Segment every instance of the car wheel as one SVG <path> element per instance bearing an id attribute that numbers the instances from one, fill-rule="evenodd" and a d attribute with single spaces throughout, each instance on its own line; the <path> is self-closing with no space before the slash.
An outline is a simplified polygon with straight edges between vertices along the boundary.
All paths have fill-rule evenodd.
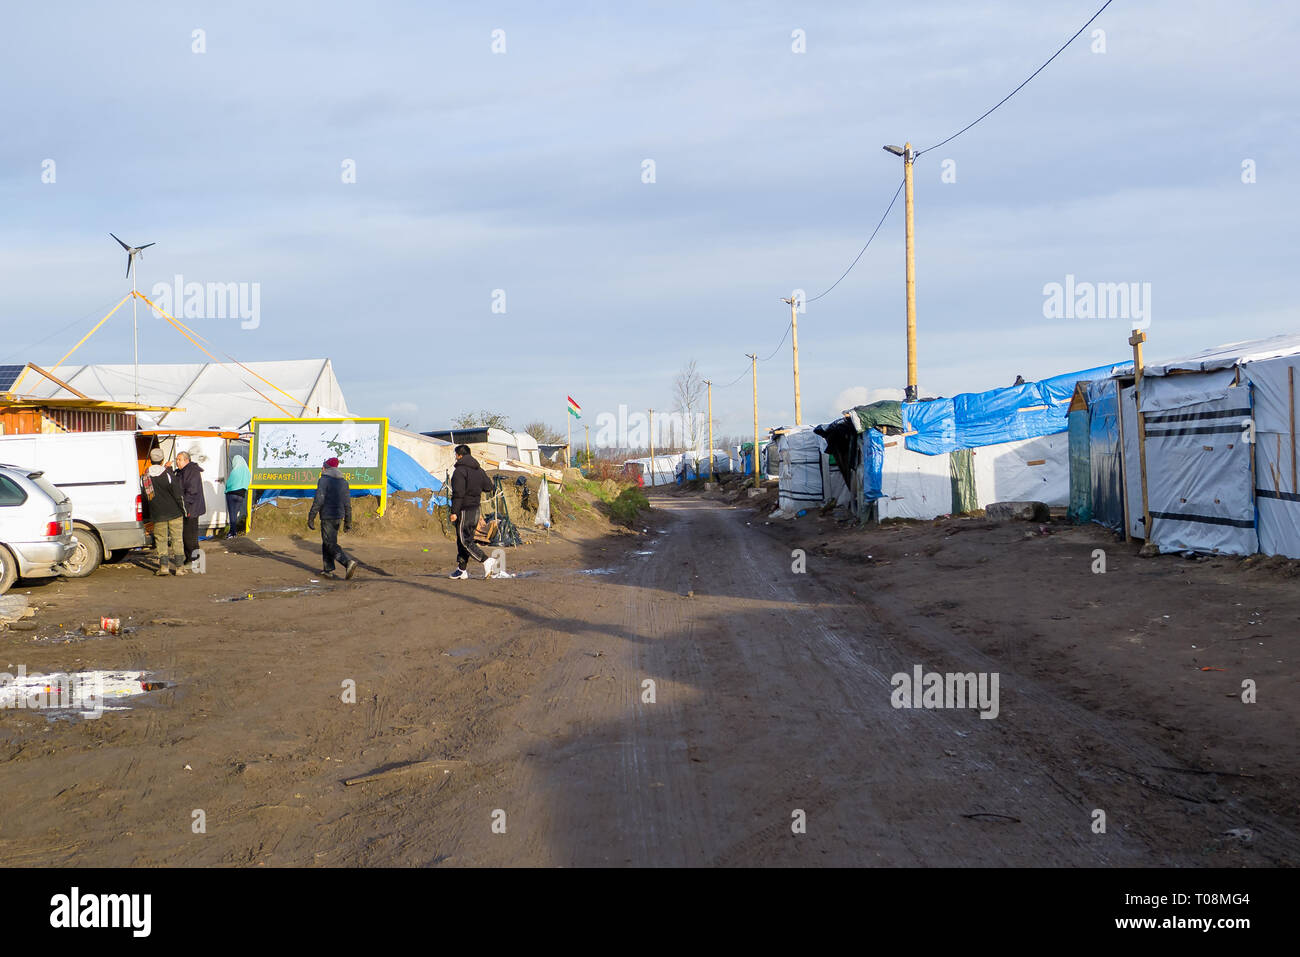
<path id="1" fill-rule="evenodd" d="M 17 578 L 17 564 L 12 554 L 7 547 L 0 545 L 0 594 L 4 594 L 13 584 Z"/>
<path id="2" fill-rule="evenodd" d="M 103 561 L 103 548 L 97 535 L 84 525 L 74 524 L 72 534 L 76 547 L 70 558 L 63 563 L 63 573 L 69 578 L 84 578 L 93 573 Z"/>

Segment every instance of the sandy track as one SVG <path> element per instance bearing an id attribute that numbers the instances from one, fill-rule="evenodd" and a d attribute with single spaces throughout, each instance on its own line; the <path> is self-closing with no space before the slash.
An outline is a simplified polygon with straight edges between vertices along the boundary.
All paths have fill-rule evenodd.
<path id="1" fill-rule="evenodd" d="M 86 666 L 154 668 L 178 683 L 127 713 L 85 722 L 49 724 L 32 714 L 6 716 L 0 776 L 0 854 L 7 863 L 322 865 L 1191 865 L 1207 862 L 1207 835 L 1242 821 L 1242 809 L 1223 806 L 1212 779 L 1138 780 L 1107 768 L 1179 764 L 1126 722 L 1116 722 L 1019 672 L 1015 655 L 988 656 L 935 620 L 908 614 L 918 596 L 876 593 L 869 605 L 848 595 L 832 562 L 811 561 L 808 574 L 792 574 L 790 548 L 744 511 L 686 496 L 658 499 L 655 535 L 628 539 L 597 537 L 511 553 L 515 581 L 448 582 L 436 564 L 451 547 L 357 546 L 366 568 L 359 580 L 295 591 L 314 569 L 312 541 L 213 551 L 203 580 L 151 581 L 140 568 L 105 571 L 115 577 L 52 585 L 42 617 L 70 618 L 107 606 L 140 622 L 163 611 L 191 622 L 185 627 L 146 626 L 127 638 L 35 649 L 6 634 L 6 652 L 37 668 L 66 667 L 72 653 Z M 986 721 L 970 710 L 897 710 L 890 705 L 890 676 L 918 664 L 936 671 L 1000 671 L 1001 714 Z M 1251 817 L 1283 860 L 1298 844 L 1284 823 Z M 357 704 L 339 701 L 340 680 L 357 680 Z M 213 603 L 247 589 L 263 589 L 253 602 Z M 344 779 L 386 769 L 398 772 L 352 787 Z M 1091 833 L 1093 808 L 1107 811 L 1107 834 Z M 207 833 L 191 832 L 194 808 L 207 813 Z M 412 762 L 453 759 L 449 773 Z M 794 812 L 806 814 L 806 833 L 791 832 Z"/>

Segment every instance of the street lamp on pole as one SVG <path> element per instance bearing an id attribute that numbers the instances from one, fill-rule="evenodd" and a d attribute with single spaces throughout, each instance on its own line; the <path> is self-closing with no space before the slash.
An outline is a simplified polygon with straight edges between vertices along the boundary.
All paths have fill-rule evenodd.
<path id="1" fill-rule="evenodd" d="M 915 292 L 913 208 L 913 166 L 915 155 L 908 141 L 903 147 L 884 145 L 883 150 L 904 158 L 906 241 L 907 376 L 905 402 L 918 400 L 916 364 Z"/>

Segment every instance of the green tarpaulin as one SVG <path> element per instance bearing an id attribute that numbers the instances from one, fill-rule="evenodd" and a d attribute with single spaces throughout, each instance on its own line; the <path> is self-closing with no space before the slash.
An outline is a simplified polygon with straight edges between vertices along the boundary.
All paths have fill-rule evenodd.
<path id="1" fill-rule="evenodd" d="M 949 455 L 949 459 L 952 488 L 951 514 L 956 515 L 975 511 L 979 506 L 973 471 L 973 460 L 971 448 L 953 450 Z"/>
<path id="2" fill-rule="evenodd" d="M 903 427 L 902 410 L 902 403 L 898 401 L 886 400 L 856 407 L 851 411 L 859 424 L 860 431 L 865 431 L 870 428 L 884 426 L 896 428 L 901 431 Z"/>

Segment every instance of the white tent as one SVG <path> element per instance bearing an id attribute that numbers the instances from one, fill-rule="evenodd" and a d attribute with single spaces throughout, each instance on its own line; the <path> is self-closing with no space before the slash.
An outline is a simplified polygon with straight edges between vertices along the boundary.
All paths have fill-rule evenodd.
<path id="1" fill-rule="evenodd" d="M 454 466 L 454 446 L 448 441 L 389 426 L 389 444 L 402 450 L 430 473 L 441 480 L 446 480 Z"/>
<path id="2" fill-rule="evenodd" d="M 949 453 L 930 455 L 907 450 L 902 436 L 884 437 L 881 476 L 881 498 L 877 500 L 877 520 L 890 518 L 929 519 L 951 512 L 952 486 L 950 459 Z"/>
<path id="3" fill-rule="evenodd" d="M 252 417 L 333 417 L 350 415 L 329 358 L 244 363 L 143 364 L 138 367 L 140 401 L 148 405 L 177 407 L 179 411 L 157 414 L 157 425 L 164 428 L 245 430 Z M 51 371 L 70 386 L 93 399 L 133 401 L 135 396 L 135 367 L 130 364 L 63 366 Z M 71 393 L 44 377 L 28 370 L 12 388 L 13 392 L 40 398 L 71 397 Z"/>
<path id="4" fill-rule="evenodd" d="M 640 467 L 630 471 L 636 471 L 641 475 L 644 486 L 667 485 L 674 484 L 676 480 L 676 469 L 682 458 L 682 453 L 654 455 L 653 464 L 653 474 L 651 470 L 651 459 L 647 457 L 625 460 L 624 465 L 625 470 L 630 466 Z"/>
<path id="5" fill-rule="evenodd" d="M 1067 506 L 1069 501 L 1069 437 L 1063 432 L 1050 435 L 980 447 L 972 449 L 972 462 L 978 502 L 984 505 L 994 502 L 1015 501 L 1039 501 L 1051 506 Z"/>
<path id="6" fill-rule="evenodd" d="M 828 501 L 826 475 L 827 469 L 826 442 L 807 425 L 790 429 L 776 430 L 767 449 L 769 465 L 771 469 L 774 455 L 779 484 L 778 499 L 780 514 L 793 515 L 802 509 L 821 506 Z"/>

